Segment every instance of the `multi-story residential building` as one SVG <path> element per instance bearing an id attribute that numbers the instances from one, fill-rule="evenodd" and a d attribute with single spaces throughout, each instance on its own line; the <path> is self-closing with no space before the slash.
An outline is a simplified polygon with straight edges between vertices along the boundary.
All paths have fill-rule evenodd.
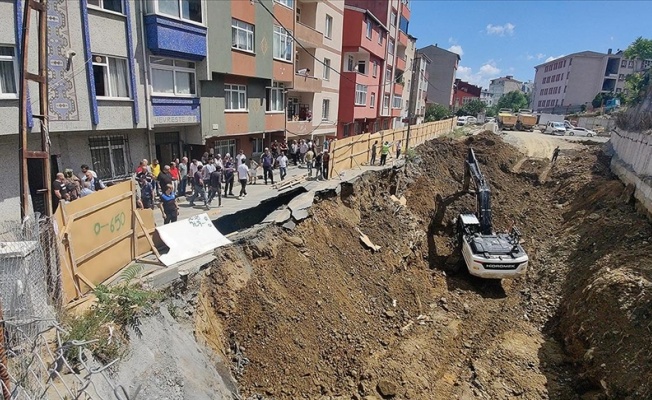
<path id="1" fill-rule="evenodd" d="M 487 89 L 482 89 L 480 96 L 480 100 L 484 103 L 489 107 L 493 106 L 495 103 L 493 94 Z"/>
<path id="2" fill-rule="evenodd" d="M 427 105 L 428 81 L 428 73 L 427 68 L 431 60 L 424 54 L 417 52 L 412 66 L 415 70 L 414 78 L 415 80 L 411 86 L 412 93 L 411 97 L 414 101 L 410 105 L 410 114 L 416 117 L 414 123 L 419 124 L 423 122 L 425 115 Z"/>
<path id="3" fill-rule="evenodd" d="M 506 94 L 513 91 L 521 91 L 523 82 L 514 79 L 512 75 L 506 75 L 508 76 L 496 78 L 491 80 L 488 91 L 493 96 L 494 102 L 498 102 L 501 97 Z"/>
<path id="4" fill-rule="evenodd" d="M 412 69 L 414 65 L 416 52 L 416 40 L 418 39 L 408 34 L 408 46 L 405 52 L 406 58 L 406 69 L 403 73 L 404 89 L 403 93 L 404 93 L 402 101 L 403 104 L 400 118 L 395 119 L 394 128 L 406 127 L 410 123 L 414 123 L 414 121 L 410 121 L 410 94 L 412 90 L 412 86 L 417 82 L 415 76 L 415 82 L 413 82 L 413 76 Z"/>
<path id="5" fill-rule="evenodd" d="M 431 61 L 428 65 L 428 69 L 429 81 L 427 99 L 427 104 L 438 104 L 451 107 L 453 99 L 453 87 L 456 73 L 460 60 L 460 55 L 438 47 L 437 44 L 427 46 L 418 50 L 418 53 L 426 55 Z"/>
<path id="6" fill-rule="evenodd" d="M 49 34 L 47 40 L 49 87 L 49 138 L 51 145 L 51 165 L 52 175 L 71 167 L 78 173 L 81 164 L 88 164 L 103 179 L 107 181 L 130 175 L 136 161 L 154 154 L 154 136 L 147 128 L 152 126 L 151 111 L 148 100 L 146 65 L 145 58 L 148 51 L 139 45 L 144 2 L 92 1 L 69 2 L 62 0 L 49 0 L 47 4 Z M 0 2 L 0 14 L 3 22 L 0 26 L 0 132 L 0 158 L 6 169 L 1 181 L 4 190 L 0 196 L 1 219 L 16 219 L 20 218 L 18 149 L 20 72 L 23 1 Z M 37 195 L 42 177 L 42 167 L 38 162 L 27 164 L 33 207 L 36 211 L 44 211 L 44 196 Z M 35 12 L 32 16 L 28 63 L 32 72 L 37 68 L 37 26 Z M 37 85 L 30 82 L 28 118 L 34 132 L 40 131 L 40 120 L 31 116 L 39 102 Z"/>
<path id="7" fill-rule="evenodd" d="M 480 99 L 481 91 L 482 91 L 481 87 L 473 85 L 460 79 L 455 79 L 454 89 L 453 104 L 453 109 L 456 110 L 462 108 L 466 104 L 471 101 L 475 99 Z"/>
<path id="8" fill-rule="evenodd" d="M 598 93 L 622 93 L 625 89 L 625 81 L 627 76 L 633 73 L 650 68 L 652 61 L 648 60 L 629 60 L 624 58 L 622 52 L 612 53 L 610 48 L 606 54 L 592 51 L 585 51 L 571 54 L 567 56 L 544 63 L 535 67 L 535 77 L 533 95 L 533 108 L 540 111 L 555 112 L 578 111 L 584 106 L 589 106 Z"/>
<path id="9" fill-rule="evenodd" d="M 409 2 L 405 0 L 383 0 L 371 2 L 366 0 L 346 0 L 343 42 L 343 76 L 340 82 L 340 122 L 338 128 L 338 136 L 345 136 L 387 129 L 399 123 L 404 109 L 407 93 L 405 89 L 407 65 L 408 40 L 408 29 L 410 17 Z M 365 73 L 360 72 L 360 68 L 365 68 Z"/>

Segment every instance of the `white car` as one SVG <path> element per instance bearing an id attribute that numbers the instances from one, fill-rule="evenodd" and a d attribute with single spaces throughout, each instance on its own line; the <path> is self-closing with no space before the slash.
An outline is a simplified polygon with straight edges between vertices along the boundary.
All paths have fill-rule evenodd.
<path id="1" fill-rule="evenodd" d="M 570 137 L 575 135 L 580 136 L 585 136 L 590 137 L 597 136 L 597 133 L 591 130 L 581 127 L 572 127 L 574 128 L 567 129 L 567 133 Z"/>
<path id="2" fill-rule="evenodd" d="M 565 136 L 566 132 L 566 130 L 565 126 L 563 122 L 559 122 L 549 121 L 546 125 L 546 127 L 542 133 L 556 135 Z"/>
<path id="3" fill-rule="evenodd" d="M 465 125 L 476 124 L 477 122 L 477 118 L 470 116 L 466 118 L 466 122 Z"/>
<path id="4" fill-rule="evenodd" d="M 495 118 L 493 117 L 490 117 L 486 118 L 486 123 L 495 123 Z"/>
<path id="5" fill-rule="evenodd" d="M 467 116 L 459 116 L 457 120 L 457 124 L 458 126 L 462 126 L 466 124 L 467 122 L 467 118 L 470 118 Z"/>

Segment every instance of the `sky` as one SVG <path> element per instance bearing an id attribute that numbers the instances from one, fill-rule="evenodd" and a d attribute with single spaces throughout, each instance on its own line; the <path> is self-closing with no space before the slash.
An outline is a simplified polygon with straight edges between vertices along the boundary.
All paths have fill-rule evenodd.
<path id="1" fill-rule="evenodd" d="M 487 89 L 490 79 L 512 74 L 516 80 L 526 81 L 534 78 L 534 67 L 554 58 L 577 52 L 588 50 L 606 53 L 609 48 L 625 50 L 639 35 L 652 40 L 652 1 L 446 1 L 412 0 L 409 33 L 417 38 L 417 48 L 436 44 L 440 47 L 457 53 L 462 56 L 456 77 Z"/>

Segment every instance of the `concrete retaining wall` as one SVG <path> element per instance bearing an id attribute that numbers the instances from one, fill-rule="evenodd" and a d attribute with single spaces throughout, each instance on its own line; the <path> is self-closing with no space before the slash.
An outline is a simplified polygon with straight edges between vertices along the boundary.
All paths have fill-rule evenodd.
<path id="1" fill-rule="evenodd" d="M 611 137 L 611 143 L 614 152 L 611 163 L 611 170 L 626 184 L 631 184 L 635 186 L 634 196 L 645 208 L 650 215 L 652 215 L 652 134 L 629 132 L 617 132 L 613 131 Z"/>

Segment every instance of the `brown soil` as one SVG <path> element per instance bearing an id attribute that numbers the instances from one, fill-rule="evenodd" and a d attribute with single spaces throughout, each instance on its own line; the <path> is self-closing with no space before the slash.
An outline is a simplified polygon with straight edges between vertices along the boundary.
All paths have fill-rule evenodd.
<path id="1" fill-rule="evenodd" d="M 651 308 L 652 231 L 649 222 L 635 212 L 630 192 L 608 173 L 608 160 L 595 148 L 565 151 L 552 169 L 546 160 L 522 160 L 522 154 L 495 135 L 486 133 L 460 141 L 449 139 L 436 140 L 417 148 L 421 161 L 400 170 L 368 174 L 312 207 L 312 217 L 300 223 L 293 232 L 269 225 L 243 236 L 235 245 L 219 250 L 218 259 L 202 282 L 197 311 L 197 335 L 233 362 L 232 371 L 246 399 L 372 399 L 376 398 L 425 399 L 484 398 L 489 399 L 639 399 L 652 397 Z M 452 219 L 463 210 L 474 210 L 475 197 L 461 192 L 463 161 L 468 145 L 472 145 L 492 188 L 492 206 L 495 230 L 506 230 L 515 224 L 522 232 L 531 267 L 526 278 L 502 281 L 480 280 L 463 273 L 450 273 L 456 255 L 452 240 Z M 360 242 L 357 228 L 382 249 L 375 254 Z M 407 197 L 407 208 L 391 200 L 390 194 Z M 544 170 L 549 170 L 544 181 L 538 179 Z"/>

